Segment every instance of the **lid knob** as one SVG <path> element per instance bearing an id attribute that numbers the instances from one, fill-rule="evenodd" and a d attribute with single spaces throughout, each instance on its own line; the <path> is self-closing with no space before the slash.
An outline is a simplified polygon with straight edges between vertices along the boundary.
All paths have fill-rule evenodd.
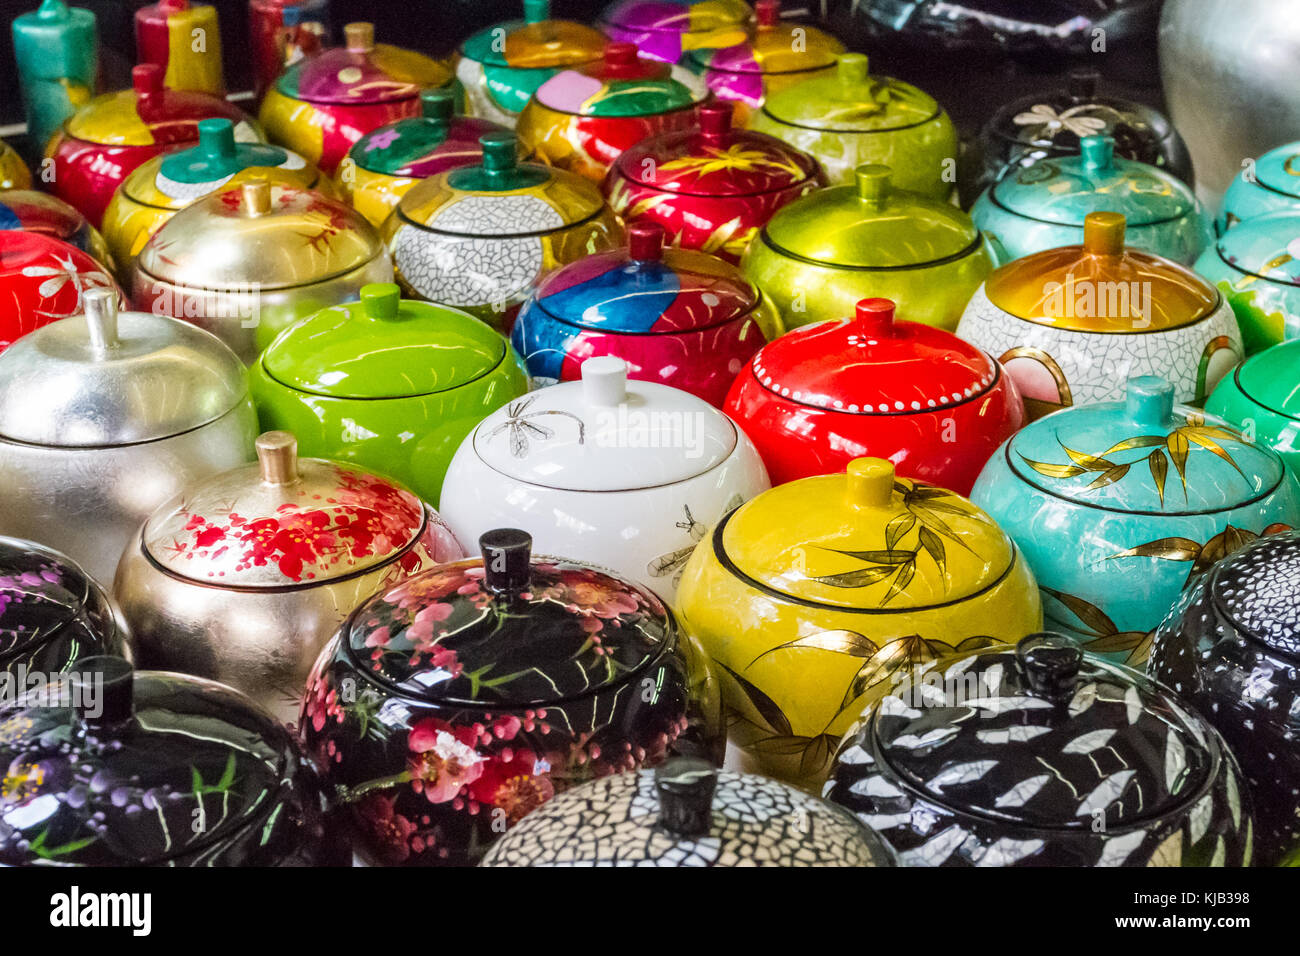
<path id="1" fill-rule="evenodd" d="M 200 121 L 197 126 L 199 138 L 199 149 L 209 157 L 228 159 L 236 156 L 236 143 L 234 135 L 234 126 L 231 120 L 224 118 L 208 118 Z"/>
<path id="2" fill-rule="evenodd" d="M 1126 396 L 1126 409 L 1129 416 L 1134 422 L 1155 426 L 1161 426 L 1168 422 L 1173 415 L 1174 389 L 1172 384 L 1161 376 L 1143 375 L 1130 378 L 1127 383 Z"/>
<path id="3" fill-rule="evenodd" d="M 69 14 L 68 8 L 64 0 L 43 0 L 36 12 L 39 18 L 45 20 L 63 20 L 68 18 Z"/>
<path id="4" fill-rule="evenodd" d="M 69 675 L 73 700 L 73 707 L 78 721 L 88 728 L 112 727 L 130 720 L 133 714 L 133 667 L 125 658 L 109 655 L 97 655 L 78 660 Z"/>
<path id="5" fill-rule="evenodd" d="M 890 189 L 892 170 L 889 166 L 874 164 L 863 164 L 855 168 L 855 183 L 858 196 L 861 201 L 877 205 L 883 204 L 887 199 Z"/>
<path id="6" fill-rule="evenodd" d="M 353 22 L 345 25 L 344 29 L 345 43 L 347 50 L 354 53 L 367 54 L 374 50 L 374 24 L 367 22 Z"/>
<path id="7" fill-rule="evenodd" d="M 624 402 L 627 396 L 627 363 L 618 357 L 606 355 L 589 358 L 581 364 L 580 371 L 585 399 L 590 404 L 600 406 L 616 406 Z"/>
<path id="8" fill-rule="evenodd" d="M 698 119 L 702 138 L 711 144 L 717 144 L 723 142 L 729 137 L 732 128 L 734 104 L 730 101 L 720 101 L 702 105 L 698 109 Z"/>
<path id="9" fill-rule="evenodd" d="M 421 91 L 420 97 L 422 114 L 424 118 L 441 123 L 448 123 L 452 119 L 454 111 L 454 95 L 452 90 L 445 88 L 435 88 Z"/>
<path id="10" fill-rule="evenodd" d="M 780 17 L 781 0 L 758 0 L 754 6 L 757 25 L 761 28 L 769 28 L 777 25 Z"/>
<path id="11" fill-rule="evenodd" d="M 1100 77 L 1098 70 L 1087 68 L 1076 68 L 1069 72 L 1067 80 L 1067 95 L 1073 100 L 1077 101 L 1090 100 L 1095 97 Z"/>
<path id="12" fill-rule="evenodd" d="M 851 460 L 846 468 L 847 484 L 847 495 L 849 504 L 857 507 L 878 508 L 888 506 L 892 500 L 895 475 L 894 463 L 884 459 L 864 457 Z"/>
<path id="13" fill-rule="evenodd" d="M 626 76 L 635 73 L 639 66 L 639 60 L 637 48 L 634 43 L 622 42 L 613 42 L 607 44 L 604 49 L 603 60 L 605 72 L 612 77 Z"/>
<path id="14" fill-rule="evenodd" d="M 96 356 L 101 356 L 118 346 L 119 342 L 117 331 L 118 305 L 115 290 L 103 288 L 93 288 L 85 291 L 81 297 L 90 345 Z"/>
<path id="15" fill-rule="evenodd" d="M 1084 167 L 1089 170 L 1099 170 L 1112 168 L 1114 158 L 1114 139 L 1109 136 L 1085 136 L 1080 141 Z"/>
<path id="16" fill-rule="evenodd" d="M 399 286 L 393 283 L 369 283 L 360 289 L 360 298 L 363 314 L 369 318 L 381 320 L 395 319 L 399 313 L 401 302 Z"/>
<path id="17" fill-rule="evenodd" d="M 895 302 L 886 298 L 864 298 L 856 304 L 854 325 L 863 332 L 874 337 L 891 337 L 895 330 Z"/>
<path id="18" fill-rule="evenodd" d="M 682 838 L 706 836 L 711 830 L 712 803 L 716 789 L 718 772 L 712 765 L 700 758 L 683 756 L 668 759 L 654 771 L 654 779 L 659 801 L 659 825 L 670 834 Z"/>
<path id="19" fill-rule="evenodd" d="M 271 184 L 267 178 L 255 178 L 247 181 L 240 187 L 243 212 L 248 216 L 254 218 L 269 213 L 271 208 Z"/>
<path id="20" fill-rule="evenodd" d="M 657 261 L 662 260 L 666 231 L 661 224 L 651 221 L 634 222 L 626 228 L 630 258 L 637 262 Z"/>
<path id="21" fill-rule="evenodd" d="M 524 19 L 526 23 L 533 24 L 549 20 L 551 12 L 549 0 L 523 0 Z"/>
<path id="22" fill-rule="evenodd" d="M 481 167 L 492 177 L 510 173 L 517 167 L 518 142 L 514 133 L 502 131 L 487 133 L 480 137 L 479 142 L 482 152 Z"/>
<path id="23" fill-rule="evenodd" d="M 1123 214 L 1113 212 L 1092 212 L 1085 215 L 1083 245 L 1085 253 L 1097 256 L 1118 256 L 1123 253 L 1126 228 L 1126 220 Z"/>
<path id="24" fill-rule="evenodd" d="M 1073 640 L 1059 633 L 1042 632 L 1026 636 L 1017 643 L 1016 654 L 1018 665 L 1031 693 L 1037 696 L 1056 701 L 1067 700 L 1073 696 L 1083 658 L 1083 651 Z"/>
<path id="25" fill-rule="evenodd" d="M 277 485 L 285 485 L 294 483 L 299 479 L 296 436 L 286 431 L 269 431 L 263 433 L 256 438 L 255 447 L 259 463 L 261 480 L 266 484 Z"/>
<path id="26" fill-rule="evenodd" d="M 484 566 L 484 583 L 492 593 L 503 594 L 515 593 L 526 589 L 529 583 L 532 539 L 528 533 L 519 529 L 505 528 L 486 532 L 478 538 Z"/>
<path id="27" fill-rule="evenodd" d="M 162 92 L 164 88 L 164 75 L 162 67 L 155 62 L 135 65 L 132 70 L 132 82 L 134 90 L 139 97 L 148 97 Z"/>
<path id="28" fill-rule="evenodd" d="M 839 82 L 845 86 L 856 86 L 866 82 L 869 77 L 869 61 L 865 53 L 843 53 L 836 57 L 836 75 Z"/>

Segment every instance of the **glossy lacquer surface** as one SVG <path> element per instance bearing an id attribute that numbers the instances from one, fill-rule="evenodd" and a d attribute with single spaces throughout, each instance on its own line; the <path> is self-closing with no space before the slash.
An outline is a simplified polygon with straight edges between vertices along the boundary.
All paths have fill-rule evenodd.
<path id="1" fill-rule="evenodd" d="M 1256 160 L 1251 168 L 1243 168 L 1232 181 L 1224 194 L 1221 209 L 1216 221 L 1216 230 L 1220 235 L 1244 220 L 1274 212 L 1300 212 L 1300 142 L 1292 142 L 1271 149 Z"/>
<path id="2" fill-rule="evenodd" d="M 1237 318 L 1247 351 L 1252 354 L 1300 333 L 1300 210 L 1264 214 L 1228 229 L 1195 263 L 1195 270 L 1216 285 L 1231 306 Z"/>
<path id="3" fill-rule="evenodd" d="M 1274 449 L 1294 472 L 1300 465 L 1300 367 L 1300 341 L 1275 345 L 1250 358 L 1222 381 L 1206 403 L 1207 412 L 1220 416 L 1240 429 L 1251 428 L 1257 442 Z"/>

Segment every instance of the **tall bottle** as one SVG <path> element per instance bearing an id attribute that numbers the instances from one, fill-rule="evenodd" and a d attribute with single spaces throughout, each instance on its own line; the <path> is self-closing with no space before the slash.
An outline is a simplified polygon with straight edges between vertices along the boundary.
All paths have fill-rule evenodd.
<path id="1" fill-rule="evenodd" d="M 220 96 L 225 94 L 220 34 L 216 7 L 208 4 L 192 4 L 187 0 L 160 0 L 153 4 L 140 8 L 134 16 L 138 63 L 155 63 L 164 68 L 164 86 L 169 89 L 198 91 Z"/>
<path id="2" fill-rule="evenodd" d="M 328 0 L 249 0 L 249 21 L 252 38 L 253 70 L 256 94 L 259 100 L 288 65 L 305 55 L 309 55 L 323 46 L 328 24 Z"/>
<path id="3" fill-rule="evenodd" d="M 13 40 L 31 147 L 37 155 L 62 123 L 94 95 L 98 67 L 98 30 L 95 14 L 87 9 L 69 6 L 62 0 L 42 0 L 38 9 L 15 18 L 12 25 Z"/>

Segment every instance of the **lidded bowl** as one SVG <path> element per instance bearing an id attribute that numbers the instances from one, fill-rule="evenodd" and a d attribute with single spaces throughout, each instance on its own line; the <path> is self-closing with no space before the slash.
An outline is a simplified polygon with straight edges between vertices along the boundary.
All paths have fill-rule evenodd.
<path id="1" fill-rule="evenodd" d="M 1130 378 L 1125 400 L 1073 406 L 1031 423 L 1002 445 L 978 478 L 970 498 L 996 519 L 1022 550 L 1044 595 L 1044 609 L 1051 628 L 1076 638 L 1087 650 L 1138 666 L 1148 658 L 1151 632 L 1184 588 L 1214 561 L 1257 536 L 1300 524 L 1300 490 L 1278 455 L 1213 417 L 1174 402 L 1173 384 L 1155 375 Z"/>
<path id="2" fill-rule="evenodd" d="M 1300 210 L 1265 214 L 1245 221 L 1223 233 L 1196 261 L 1195 270 L 1217 286 L 1232 307 L 1239 323 L 1247 353 L 1252 354 L 1286 339 L 1300 336 Z"/>
<path id="3" fill-rule="evenodd" d="M 1300 642 L 1295 624 L 1300 605 L 1300 534 L 1290 532 L 1257 539 L 1219 562 L 1186 591 L 1155 632 L 1147 673 L 1179 694 L 1221 732 L 1238 759 L 1254 798 L 1257 863 L 1269 866 L 1294 858 L 1300 847 Z"/>
<path id="4" fill-rule="evenodd" d="M 1081 139 L 1079 155 L 1043 159 L 1025 167 L 1014 167 L 979 195 L 971 209 L 972 219 L 988 240 L 996 262 L 1000 265 L 1036 252 L 1079 243 L 1087 214 L 1094 212 L 1113 212 L 1125 215 L 1129 245 L 1189 266 L 1213 240 L 1213 224 L 1189 186 L 1164 169 L 1116 157 L 1113 136 L 1086 136 Z"/>
<path id="5" fill-rule="evenodd" d="M 248 365 L 284 328 L 324 307 L 355 300 L 364 284 L 392 281 L 392 266 L 376 231 L 355 210 L 316 191 L 275 184 L 264 178 L 252 179 L 208 195 L 174 214 L 146 243 L 137 258 L 132 277 L 132 297 L 136 308 L 182 318 L 217 335 Z"/>
<path id="6" fill-rule="evenodd" d="M 674 245 L 705 251 L 736 263 L 758 230 L 783 206 L 827 184 L 815 159 L 768 135 L 732 129 L 734 107 L 729 102 L 703 104 L 697 109 L 698 123 L 691 128 L 652 136 L 622 153 L 605 179 L 603 190 L 608 204 L 625 222 L 654 221 L 666 228 Z"/>
<path id="7" fill-rule="evenodd" d="M 111 270 L 116 267 L 103 236 L 86 219 L 80 211 L 64 201 L 50 194 L 27 189 L 0 190 L 0 230 L 18 230 L 46 235 L 74 246 Z"/>
<path id="8" fill-rule="evenodd" d="M 1294 472 L 1300 468 L 1300 342 L 1293 340 L 1274 345 L 1251 357 L 1225 376 L 1206 403 L 1206 412 L 1223 418 L 1237 429 L 1249 429 L 1255 440 L 1276 452 Z"/>
<path id="9" fill-rule="evenodd" d="M 1129 377 L 1160 373 L 1174 385 L 1177 400 L 1199 405 L 1245 354 L 1237 322 L 1225 297 L 1200 275 L 1169 259 L 1125 246 L 1126 222 L 1120 213 L 1090 212 L 1084 219 L 1083 243 L 1034 253 L 997 268 L 968 303 L 956 333 L 999 358 L 1017 384 L 1034 419 L 1064 406 L 1122 399 Z"/>
<path id="10" fill-rule="evenodd" d="M 21 157 L 8 143 L 0 141 L 0 190 L 29 190 L 32 184 L 30 171 Z"/>
<path id="11" fill-rule="evenodd" d="M 629 377 L 683 389 L 720 408 L 735 375 L 763 344 L 783 331 L 781 320 L 764 295 L 735 267 L 715 257 L 696 251 L 666 248 L 664 227 L 647 220 L 628 226 L 628 247 L 590 256 L 552 272 L 541 280 L 521 311 L 511 333 L 512 344 L 525 361 L 534 387 L 576 379 L 584 362 L 596 355 L 614 355 L 627 363 Z"/>
<path id="12" fill-rule="evenodd" d="M 987 244 L 968 216 L 954 206 L 895 186 L 888 166 L 864 165 L 857 168 L 854 183 L 816 191 L 783 207 L 755 236 L 742 256 L 741 269 L 771 298 L 788 328 L 851 315 L 862 298 L 890 298 L 911 320 L 948 329 L 955 328 L 962 310 L 993 267 Z"/>
<path id="13" fill-rule="evenodd" d="M 124 296 L 102 263 L 75 246 L 49 235 L 34 230 L 0 229 L 0 296 L 6 304 L 0 316 L 0 353 L 22 337 L 51 322 L 80 313 L 87 293 L 97 289 L 107 290 L 121 304 L 125 304 Z"/>
<path id="14" fill-rule="evenodd" d="M 657 596 L 612 573 L 566 559 L 530 556 L 531 539 L 518 529 L 498 529 L 481 537 L 482 558 L 439 566 L 378 593 L 354 612 L 320 656 L 303 699 L 300 731 L 310 752 L 318 754 L 349 810 L 363 858 L 384 864 L 476 864 L 500 835 L 557 793 L 591 779 L 658 764 L 675 753 L 721 759 L 721 729 L 716 690 L 687 633 Z"/>
<path id="15" fill-rule="evenodd" d="M 709 89 L 718 99 L 735 103 L 738 126 L 748 126 L 767 97 L 811 76 L 834 70 L 837 55 L 844 52 L 844 46 L 831 34 L 801 21 L 781 20 L 781 0 L 757 0 L 754 5 L 755 22 L 743 41 L 720 48 L 711 46 L 687 51 L 682 61 L 687 68 L 702 75 Z"/>
<path id="16" fill-rule="evenodd" d="M 84 659 L 61 685 L 56 706 L 34 706 L 0 713 L 0 766 L 6 768 L 4 798 L 0 803 L 0 865 L 89 866 L 297 866 L 348 865 L 352 859 L 346 831 L 335 814 L 317 768 L 306 759 L 287 730 L 247 698 L 222 684 L 179 674 L 134 669 L 121 657 L 102 656 Z"/>
<path id="17" fill-rule="evenodd" d="M 283 72 L 262 100 L 259 117 L 270 138 L 307 158 L 328 175 L 333 175 L 353 144 L 367 133 L 399 119 L 421 115 L 419 92 L 427 88 L 455 88 L 455 78 L 448 66 L 417 52 L 374 41 L 374 24 L 359 22 L 344 26 L 345 46 L 326 49 L 298 61 Z"/>
<path id="18" fill-rule="evenodd" d="M 14 702 L 15 691 L 47 689 L 52 676 L 70 671 L 83 658 L 102 654 L 121 655 L 126 650 L 127 627 L 104 587 L 64 554 L 34 542 L 0 536 L 0 681 L 7 680 L 4 697 L 0 699 L 0 712 Z M 37 674 L 45 683 L 42 687 L 33 683 Z"/>
<path id="19" fill-rule="evenodd" d="M 264 135 L 250 117 L 223 99 L 200 92 L 164 89 L 162 69 L 156 64 L 140 64 L 133 69 L 133 89 L 99 95 L 67 119 L 45 147 L 45 158 L 52 160 L 52 192 L 82 212 L 93 227 L 99 227 L 113 193 L 136 167 L 173 147 L 197 143 L 199 121 L 211 118 L 228 118 L 235 126 L 235 139 L 244 142 L 261 142 Z"/>
<path id="20" fill-rule="evenodd" d="M 527 392 L 527 380 L 520 361 L 500 334 L 460 310 L 401 299 L 396 285 L 380 283 L 362 288 L 361 301 L 322 310 L 282 333 L 260 357 L 249 377 L 263 427 L 294 433 L 303 454 L 342 462 L 395 478 L 431 504 L 437 504 L 448 464 L 460 443 L 486 415 Z"/>
<path id="21" fill-rule="evenodd" d="M 694 108 L 709 95 L 702 82 L 687 84 L 695 78 L 657 61 L 640 58 L 636 47 L 629 43 L 610 42 L 599 61 L 557 73 L 538 88 L 517 119 L 517 131 L 525 151 L 536 160 L 599 183 L 621 154 L 644 139 L 657 133 L 688 128 L 693 124 Z"/>
<path id="22" fill-rule="evenodd" d="M 1083 652 L 1068 636 L 1037 632 L 1017 641 L 908 667 L 894 692 L 871 704 L 845 738 L 824 793 L 890 842 L 906 866 L 1165 866 L 1247 867 L 1252 861 L 1253 812 L 1239 770 L 1219 733 L 1166 689 L 1133 670 Z"/>
<path id="23" fill-rule="evenodd" d="M 537 390 L 487 416 L 462 443 L 448 470 L 442 498 L 442 512 L 458 539 L 472 541 L 489 529 L 508 525 L 529 531 L 541 551 L 607 566 L 672 603 L 688 557 L 707 529 L 725 513 L 769 487 L 767 475 L 752 443 L 730 419 L 695 396 L 660 384 L 628 380 L 626 363 L 611 355 L 583 361 L 580 380 Z"/>
<path id="24" fill-rule="evenodd" d="M 1281 145 L 1269 150 L 1235 176 L 1224 194 L 1220 211 L 1215 224 L 1219 237 L 1239 223 L 1258 216 L 1276 212 L 1300 212 L 1300 141 Z"/>
<path id="25" fill-rule="evenodd" d="M 497 24 L 474 33 L 460 45 L 455 63 L 456 75 L 465 92 L 467 111 L 472 115 L 512 128 L 529 99 L 538 87 L 562 70 L 600 60 L 607 42 L 604 35 L 592 27 L 570 20 L 551 18 L 551 0 L 522 0 L 523 19 Z"/>
<path id="26" fill-rule="evenodd" d="M 614 0 L 599 17 L 598 25 L 605 35 L 616 41 L 635 44 L 648 57 L 670 63 L 680 62 L 684 51 L 728 47 L 744 41 L 752 15 L 749 5 L 742 0 Z"/>
<path id="27" fill-rule="evenodd" d="M 489 133 L 506 131 L 505 127 L 490 120 L 454 115 L 455 95 L 449 88 L 421 90 L 421 116 L 400 119 L 367 133 L 352 146 L 336 174 L 337 187 L 357 211 L 378 229 L 406 193 L 418 182 L 440 172 L 481 163 L 482 153 L 480 138 Z"/>
<path id="28" fill-rule="evenodd" d="M 751 866 L 896 867 L 898 858 L 888 844 L 839 808 L 791 786 L 757 775 L 720 771 L 698 758 L 674 757 L 656 768 L 602 778 L 557 796 L 497 842 L 482 862 L 483 866 L 565 866 L 747 867 Z"/>
<path id="29" fill-rule="evenodd" d="M 294 720 L 301 691 L 320 650 L 349 613 L 372 594 L 433 565 L 463 557 L 463 550 L 435 512 L 400 485 L 361 469 L 317 459 L 299 459 L 292 434 L 267 431 L 256 440 L 258 462 L 202 479 L 163 504 L 147 519 L 125 549 L 116 572 L 113 589 L 131 629 L 137 665 L 220 680 L 245 693 L 286 722 Z"/>
<path id="30" fill-rule="evenodd" d="M 865 53 L 844 53 L 837 56 L 834 72 L 805 79 L 769 96 L 750 124 L 754 130 L 773 135 L 818 159 L 832 185 L 853 184 L 856 168 L 863 164 L 888 165 L 893 170 L 895 185 L 935 200 L 947 200 L 956 182 L 957 134 L 949 116 L 932 97 L 912 85 L 890 77 L 871 75 Z"/>
<path id="31" fill-rule="evenodd" d="M 0 355 L 0 534 L 38 540 L 65 553 L 99 581 L 110 581 L 119 556 L 139 525 L 157 506 L 197 478 L 229 469 L 251 457 L 256 423 L 242 364 L 219 340 L 190 324 L 156 314 L 117 311 L 115 298 L 109 290 L 95 289 L 84 294 L 85 314 L 62 319 L 30 333 Z"/>
<path id="32" fill-rule="evenodd" d="M 843 472 L 797 480 L 772 488 L 724 516 L 707 534 L 686 563 L 675 606 L 716 669 L 729 715 L 731 742 L 766 773 L 811 788 L 821 785 L 839 739 L 865 704 L 888 691 L 894 670 L 1041 627 L 1042 611 L 1033 575 L 1014 543 L 985 512 L 957 494 L 895 475 L 893 465 L 883 459 L 857 458 Z"/>
<path id="33" fill-rule="evenodd" d="M 853 317 L 801 327 L 764 346 L 737 377 L 728 394 L 725 409 L 755 443 L 775 484 L 839 471 L 862 456 L 890 459 L 899 474 L 968 495 L 981 468 L 1002 442 L 1023 425 L 1026 412 L 1015 384 L 998 362 L 977 347 L 944 330 L 895 318 L 895 304 L 888 299 L 864 299 L 858 303 Z"/>
<path id="34" fill-rule="evenodd" d="M 120 275 L 130 276 L 135 260 L 147 241 L 178 211 L 213 192 L 234 187 L 253 178 L 262 178 L 276 184 L 331 193 L 332 187 L 316 167 L 297 154 L 280 147 L 257 143 L 240 143 L 235 139 L 233 125 L 227 119 L 209 119 L 198 122 L 198 145 L 158 156 L 138 166 L 115 192 L 104 215 L 104 233 Z"/>
<path id="35" fill-rule="evenodd" d="M 390 251 L 398 282 L 409 296 L 467 311 L 495 327 L 508 329 L 520 306 L 543 273 L 619 244 L 623 230 L 593 184 L 565 170 L 517 161 L 518 140 L 510 133 L 491 133 L 481 137 L 481 163 L 438 174 L 412 187 L 385 221 L 381 234 Z"/>
<path id="36" fill-rule="evenodd" d="M 1101 135 L 1114 139 L 1116 155 L 1166 170 L 1189 186 L 1194 186 L 1191 159 L 1183 140 L 1166 116 L 1145 104 L 1099 91 L 1100 74 L 1094 69 L 1076 68 L 1067 73 L 1064 86 L 1028 94 L 1000 107 L 982 127 L 975 149 L 977 156 L 968 181 L 963 184 L 963 195 L 972 203 L 978 194 L 1016 167 L 1026 167 L 1044 159 L 1078 155 L 1083 137 Z"/>

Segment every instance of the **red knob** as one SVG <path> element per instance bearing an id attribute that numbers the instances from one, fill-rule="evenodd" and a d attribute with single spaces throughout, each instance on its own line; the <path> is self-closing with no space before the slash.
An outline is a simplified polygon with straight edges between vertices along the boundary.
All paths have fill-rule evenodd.
<path id="1" fill-rule="evenodd" d="M 705 104 L 698 108 L 698 119 L 702 136 L 711 143 L 725 140 L 729 135 L 732 127 L 734 106 L 730 101 Z"/>
<path id="2" fill-rule="evenodd" d="M 661 260 L 666 237 L 666 230 L 658 223 L 646 221 L 630 224 L 626 230 L 630 259 L 640 262 Z"/>
<path id="3" fill-rule="evenodd" d="M 606 45 L 604 51 L 604 60 L 605 72 L 611 76 L 627 76 L 635 73 L 640 66 L 636 44 L 625 42 L 614 42 Z"/>
<path id="4" fill-rule="evenodd" d="M 773 27 L 779 22 L 780 14 L 780 0 L 759 0 L 754 6 L 757 23 L 760 27 Z"/>
<path id="5" fill-rule="evenodd" d="M 884 337 L 892 334 L 895 318 L 895 301 L 885 298 L 867 298 L 859 301 L 856 306 L 856 324 L 870 334 Z"/>
<path id="6" fill-rule="evenodd" d="M 138 96 L 147 96 L 161 92 L 164 88 L 164 73 L 162 67 L 155 63 L 146 63 L 133 66 L 132 75 L 133 87 Z"/>

